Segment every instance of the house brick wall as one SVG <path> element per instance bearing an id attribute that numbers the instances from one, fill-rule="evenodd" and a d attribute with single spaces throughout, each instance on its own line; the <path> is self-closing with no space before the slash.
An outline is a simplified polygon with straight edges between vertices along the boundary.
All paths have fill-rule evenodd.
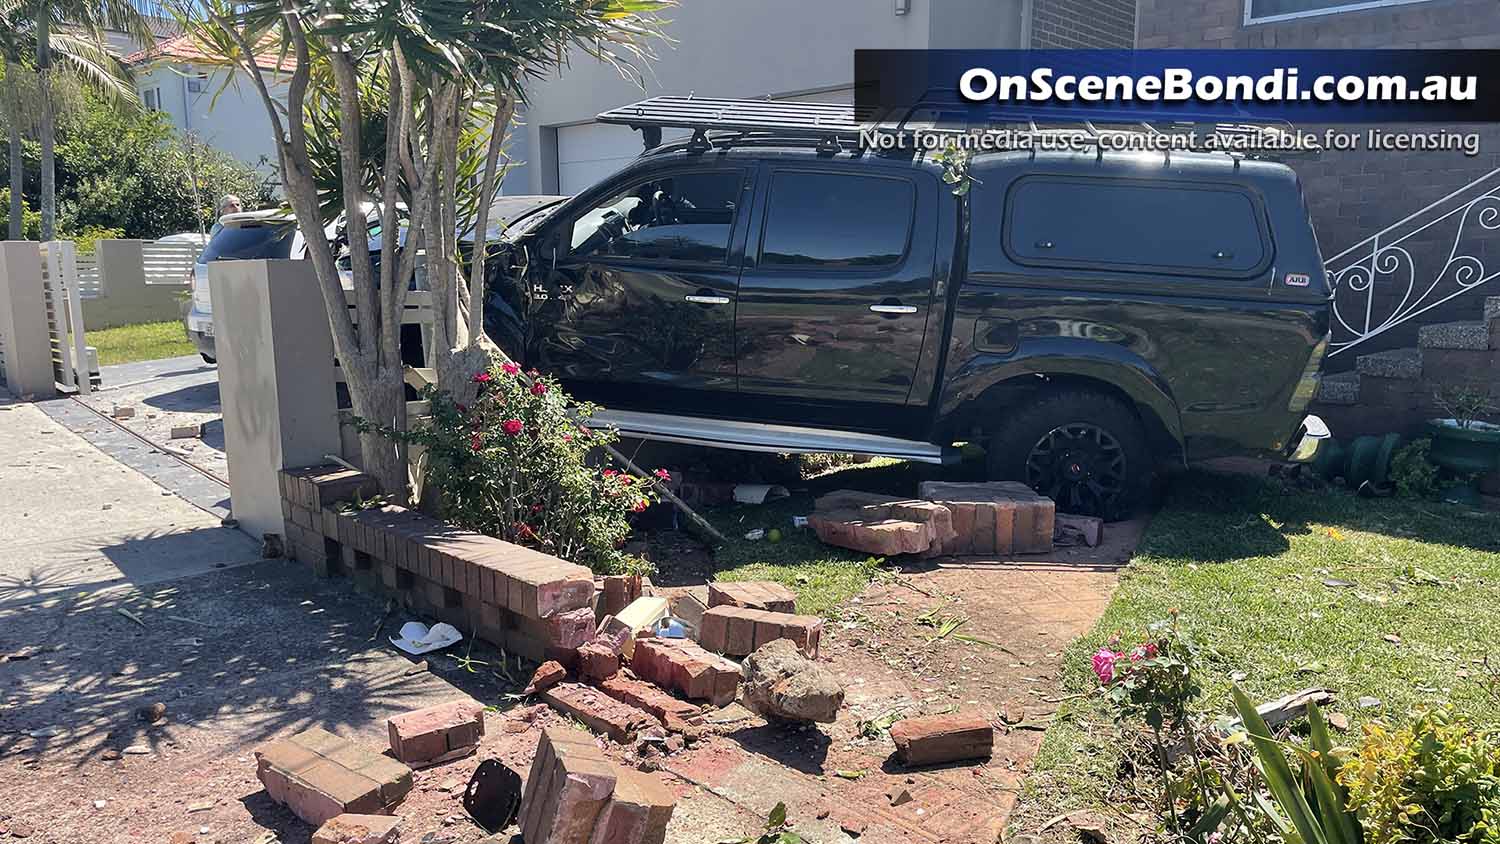
<path id="1" fill-rule="evenodd" d="M 1271 23 L 1244 25 L 1244 0 L 1139 0 L 1138 48 L 1313 49 L 1451 49 L 1500 48 L 1500 5 L 1492 0 L 1432 0 L 1380 8 L 1319 15 Z M 1394 153 L 1374 151 L 1326 152 L 1316 160 L 1291 162 L 1301 177 L 1324 257 L 1331 257 L 1500 166 L 1500 126 L 1473 124 L 1446 128 L 1481 133 L 1480 155 L 1471 158 L 1458 151 Z M 1480 320 L 1484 293 L 1500 290 L 1498 281 L 1459 296 L 1328 361 L 1329 371 L 1352 369 L 1358 353 L 1415 346 L 1420 324 Z M 1412 296 L 1422 293 L 1444 265 L 1456 233 L 1455 225 L 1437 226 L 1404 243 L 1416 268 Z M 1460 254 L 1473 254 L 1493 271 L 1500 267 L 1500 232 L 1484 232 L 1471 225 Z M 1404 277 L 1381 277 L 1370 309 L 1378 316 L 1396 309 L 1407 292 Z M 1346 320 L 1362 322 L 1364 302 L 1345 295 L 1339 299 Z M 1438 126 L 1403 125 L 1380 128 L 1407 131 L 1443 128 Z M 1354 336 L 1336 326 L 1336 339 Z M 1307 126 L 1318 133 L 1329 127 Z M 1346 131 L 1365 127 L 1341 126 Z"/>
<path id="2" fill-rule="evenodd" d="M 1129 49 L 1135 43 L 1136 0 L 1033 0 L 1032 11 L 1030 47 L 1036 49 Z"/>

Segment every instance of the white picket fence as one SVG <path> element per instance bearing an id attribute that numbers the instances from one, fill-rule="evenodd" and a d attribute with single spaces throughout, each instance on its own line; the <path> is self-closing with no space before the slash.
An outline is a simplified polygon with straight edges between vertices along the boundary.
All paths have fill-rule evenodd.
<path id="1" fill-rule="evenodd" d="M 144 240 L 142 244 L 142 268 L 146 285 L 183 286 L 189 282 L 196 259 L 203 249 L 202 244 L 189 241 L 164 241 Z M 109 280 L 99 263 L 95 254 L 81 254 L 76 257 L 78 272 L 78 286 L 81 298 L 87 299 L 105 298 L 108 294 Z"/>

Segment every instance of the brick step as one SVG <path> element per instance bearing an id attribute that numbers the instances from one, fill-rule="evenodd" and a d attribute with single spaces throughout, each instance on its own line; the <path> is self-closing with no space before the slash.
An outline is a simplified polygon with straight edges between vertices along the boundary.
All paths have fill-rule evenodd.
<path id="1" fill-rule="evenodd" d="M 1422 354 L 1419 348 L 1402 348 L 1357 356 L 1356 371 L 1361 375 L 1394 379 L 1413 380 L 1420 378 L 1422 374 Z"/>
<path id="2" fill-rule="evenodd" d="M 1324 376 L 1321 380 L 1317 397 L 1317 401 L 1324 404 L 1353 405 L 1359 403 L 1360 393 L 1360 377 L 1358 372 L 1351 371 Z"/>
<path id="3" fill-rule="evenodd" d="M 1485 321 L 1462 321 L 1458 322 L 1436 323 L 1424 325 L 1419 328 L 1419 348 L 1424 349 L 1435 349 L 1485 351 L 1490 348 L 1490 334 L 1488 326 Z"/>

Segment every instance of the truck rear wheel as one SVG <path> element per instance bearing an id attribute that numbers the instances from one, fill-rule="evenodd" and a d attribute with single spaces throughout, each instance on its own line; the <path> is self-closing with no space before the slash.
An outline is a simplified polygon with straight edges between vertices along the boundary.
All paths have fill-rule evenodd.
<path id="1" fill-rule="evenodd" d="M 1134 410 L 1123 401 L 1104 393 L 1085 390 L 1062 390 L 1041 395 L 1008 412 L 1003 423 L 987 443 L 987 468 L 990 479 L 1020 481 L 1055 500 L 1057 511 L 1113 519 L 1125 516 L 1144 501 L 1151 479 L 1152 465 L 1144 429 Z"/>

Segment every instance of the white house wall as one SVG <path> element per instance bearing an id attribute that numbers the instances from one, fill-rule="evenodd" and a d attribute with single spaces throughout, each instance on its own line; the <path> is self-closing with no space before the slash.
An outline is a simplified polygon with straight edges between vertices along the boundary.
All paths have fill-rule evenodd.
<path id="1" fill-rule="evenodd" d="M 275 153 L 271 123 L 252 81 L 241 72 L 205 66 L 179 65 L 157 65 L 137 75 L 137 87 L 142 93 L 154 87 L 160 91 L 160 109 L 167 114 L 178 132 L 192 137 L 268 174 L 275 170 Z M 188 80 L 199 72 L 209 74 L 202 91 L 196 93 L 188 91 Z M 224 81 L 234 73 L 235 83 L 225 86 Z"/>
<path id="2" fill-rule="evenodd" d="M 697 95 L 719 97 L 764 97 L 850 101 L 854 48 L 1020 47 L 1025 0 L 906 0 L 907 13 L 897 15 L 898 0 L 695 0 L 670 9 L 667 31 L 676 43 L 657 43 L 658 59 L 646 69 L 644 88 L 587 55 L 574 51 L 569 65 L 556 74 L 534 83 L 528 93 L 530 104 L 513 133 L 508 151 L 514 164 L 502 189 L 508 194 L 551 193 L 577 189 L 582 181 L 607 175 L 640 150 L 639 134 L 627 130 L 569 129 L 590 123 L 597 113 L 653 95 Z M 586 156 L 588 162 L 567 161 L 559 162 L 559 154 Z"/>

